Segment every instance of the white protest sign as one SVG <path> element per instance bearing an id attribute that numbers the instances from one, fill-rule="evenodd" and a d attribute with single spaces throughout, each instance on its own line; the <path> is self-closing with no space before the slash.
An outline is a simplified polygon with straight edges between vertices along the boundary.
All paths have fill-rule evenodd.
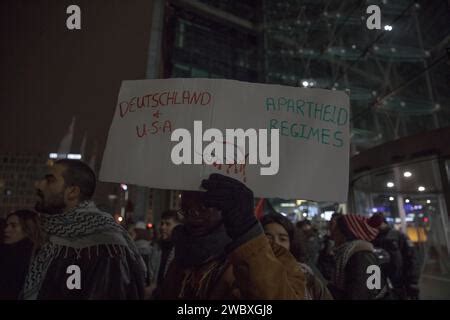
<path id="1" fill-rule="evenodd" d="M 327 90 L 251 83 L 229 80 L 203 79 L 158 79 L 149 80 L 123 81 L 104 153 L 100 175 L 101 181 L 133 184 L 155 188 L 179 190 L 199 190 L 200 182 L 212 173 L 228 175 L 245 183 L 254 193 L 256 197 L 273 197 L 345 202 L 347 198 L 349 167 L 349 97 L 344 92 Z M 279 164 L 275 174 L 261 175 L 261 168 L 267 168 L 269 164 L 251 164 L 247 161 L 243 164 L 209 164 L 202 162 L 202 150 L 210 143 L 194 139 L 195 134 L 205 135 L 205 130 L 216 127 L 225 136 L 226 129 L 266 129 L 279 129 Z M 186 159 L 191 158 L 191 164 L 174 164 L 171 153 L 181 140 L 171 141 L 171 134 L 181 127 L 191 133 L 192 141 L 188 143 L 192 150 L 187 153 L 178 153 Z M 267 141 L 269 153 L 272 148 L 269 130 Z M 248 160 L 249 141 L 245 152 Z"/>

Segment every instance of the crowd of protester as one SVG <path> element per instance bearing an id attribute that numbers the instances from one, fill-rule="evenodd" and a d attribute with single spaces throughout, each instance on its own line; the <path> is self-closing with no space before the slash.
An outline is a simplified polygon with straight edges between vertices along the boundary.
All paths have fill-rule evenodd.
<path id="1" fill-rule="evenodd" d="M 94 172 L 82 161 L 68 159 L 56 161 L 43 178 L 35 183 L 37 201 L 34 210 L 19 210 L 11 213 L 1 222 L 2 240 L 0 244 L 0 300 L 71 299 L 148 299 L 154 300 L 177 299 L 193 300 L 197 299 L 232 300 L 240 299 L 349 300 L 395 300 L 418 299 L 419 268 L 415 248 L 404 234 L 390 227 L 381 214 L 376 214 L 369 218 L 355 214 L 334 214 L 328 224 L 328 233 L 321 237 L 308 219 L 293 224 L 288 218 L 274 211 L 258 220 L 254 212 L 254 194 L 245 185 L 234 179 L 215 173 L 198 184 L 206 191 L 182 191 L 180 209 L 161 212 L 161 223 L 153 234 L 144 222 L 137 222 L 126 229 L 117 222 L 110 213 L 100 210 L 91 199 L 97 186 Z M 372 270 L 374 266 L 380 270 L 378 274 Z"/>

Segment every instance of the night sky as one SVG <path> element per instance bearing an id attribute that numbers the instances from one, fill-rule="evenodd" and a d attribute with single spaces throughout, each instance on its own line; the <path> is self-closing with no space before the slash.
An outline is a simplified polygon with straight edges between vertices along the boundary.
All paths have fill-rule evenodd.
<path id="1" fill-rule="evenodd" d="M 121 81 L 127 79 L 142 79 L 145 75 L 145 71 L 151 23 L 151 1 L 127 1 L 115 0 L 93 1 L 43 1 L 39 0 L 25 1 L 10 0 L 0 2 L 1 59 L 0 148 L 0 153 L 43 153 L 55 152 L 73 117 L 77 117 L 72 148 L 71 152 L 79 152 L 83 135 L 87 133 L 86 160 L 90 157 L 96 142 L 98 144 L 97 169 L 98 169 L 112 118 Z M 72 4 L 77 4 L 81 9 L 81 30 L 67 30 L 66 25 L 67 14 L 65 9 Z"/>

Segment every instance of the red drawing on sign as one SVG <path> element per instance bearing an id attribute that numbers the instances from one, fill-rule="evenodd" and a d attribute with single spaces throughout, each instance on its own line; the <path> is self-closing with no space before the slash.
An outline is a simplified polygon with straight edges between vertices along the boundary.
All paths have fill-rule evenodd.
<path id="1" fill-rule="evenodd" d="M 195 149 L 194 152 L 201 155 L 208 163 L 212 163 L 211 165 L 218 170 L 227 172 L 226 174 L 234 173 L 235 175 L 240 174 L 243 182 L 246 182 L 246 168 L 247 162 L 249 155 L 248 153 L 244 155 L 240 147 L 235 144 L 231 142 L 223 141 L 215 141 L 218 143 L 223 143 L 224 148 L 226 144 L 233 146 L 232 153 L 228 154 L 227 151 L 230 151 L 225 147 L 225 159 L 221 159 L 221 161 L 217 158 L 215 154 L 208 155 L 200 153 Z M 235 159 L 235 154 L 239 159 L 238 152 L 244 159 L 244 163 L 239 164 L 237 159 Z M 228 165 L 227 162 L 234 162 Z M 230 170 L 235 169 L 232 171 Z"/>

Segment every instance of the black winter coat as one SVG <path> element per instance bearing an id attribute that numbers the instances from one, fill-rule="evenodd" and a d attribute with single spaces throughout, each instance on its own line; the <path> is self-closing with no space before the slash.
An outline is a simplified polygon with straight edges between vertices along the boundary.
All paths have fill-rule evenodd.
<path id="1" fill-rule="evenodd" d="M 360 251 L 353 254 L 348 261 L 345 270 L 345 289 L 341 290 L 329 283 L 329 289 L 333 296 L 337 300 L 378 300 L 389 299 L 389 295 L 390 293 L 387 284 L 386 278 L 382 272 L 380 275 L 380 289 L 372 289 L 368 288 L 367 281 L 371 275 L 371 274 L 367 272 L 368 267 L 372 265 L 378 265 L 378 260 L 372 251 Z"/>
<path id="2" fill-rule="evenodd" d="M 23 287 L 29 264 L 32 253 L 33 243 L 27 238 L 13 244 L 0 244 L 0 300 L 17 300 Z"/>
<path id="3" fill-rule="evenodd" d="M 49 267 L 38 295 L 38 300 L 70 300 L 75 299 L 79 300 L 92 299 L 96 300 L 143 299 L 145 281 L 143 272 L 139 265 L 135 263 L 126 251 L 120 249 L 118 245 L 109 245 L 104 244 L 78 249 L 67 247 L 58 254 Z M 80 289 L 74 288 L 75 280 L 75 272 L 67 268 L 72 265 L 79 266 L 80 276 Z"/>

